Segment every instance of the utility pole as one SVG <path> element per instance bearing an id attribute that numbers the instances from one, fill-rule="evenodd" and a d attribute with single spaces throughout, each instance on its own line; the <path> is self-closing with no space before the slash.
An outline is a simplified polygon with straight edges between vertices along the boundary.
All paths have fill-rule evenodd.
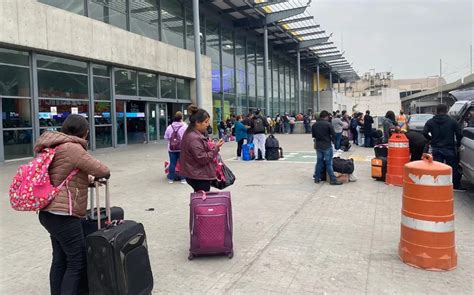
<path id="1" fill-rule="evenodd" d="M 472 52 L 473 54 L 472 43 L 470 46 L 470 72 L 472 75 L 473 71 L 473 59 Z"/>
<path id="2" fill-rule="evenodd" d="M 438 81 L 440 97 L 440 102 L 442 105 L 443 101 L 442 88 L 441 82 L 442 72 L 442 59 L 440 59 L 440 71 Z"/>

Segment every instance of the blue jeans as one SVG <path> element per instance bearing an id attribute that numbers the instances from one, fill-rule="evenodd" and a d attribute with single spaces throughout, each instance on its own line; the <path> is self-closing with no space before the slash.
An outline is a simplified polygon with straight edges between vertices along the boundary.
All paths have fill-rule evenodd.
<path id="1" fill-rule="evenodd" d="M 180 152 L 169 152 L 170 163 L 169 168 L 168 179 L 171 180 L 175 180 L 176 168 L 177 163 L 180 157 Z M 180 179 L 182 179 L 181 176 Z"/>
<path id="2" fill-rule="evenodd" d="M 254 135 L 252 134 L 247 134 L 247 144 L 253 143 L 253 141 Z"/>
<path id="3" fill-rule="evenodd" d="M 343 133 L 335 133 L 335 149 L 338 150 L 339 150 L 341 146 L 342 134 Z"/>
<path id="4" fill-rule="evenodd" d="M 451 166 L 452 170 L 452 176 L 453 186 L 455 189 L 460 188 L 461 184 L 460 182 L 462 177 L 458 169 L 458 158 L 454 150 L 455 149 L 443 148 L 432 148 L 432 152 L 433 158 L 436 161 L 447 164 L 447 165 Z"/>
<path id="5" fill-rule="evenodd" d="M 317 149 L 316 151 L 317 157 L 317 161 L 316 163 L 314 176 L 315 180 L 319 180 L 321 179 L 321 175 L 323 168 L 323 162 L 325 163 L 326 169 L 331 181 L 336 181 L 336 177 L 333 170 L 333 150 L 331 146 L 330 148 L 329 148 L 325 150 L 321 150 Z"/>

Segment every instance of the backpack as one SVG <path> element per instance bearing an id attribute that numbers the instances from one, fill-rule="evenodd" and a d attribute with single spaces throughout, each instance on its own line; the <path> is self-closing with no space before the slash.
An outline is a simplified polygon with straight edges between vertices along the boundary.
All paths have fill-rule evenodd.
<path id="1" fill-rule="evenodd" d="M 180 151 L 181 147 L 181 137 L 179 134 L 179 129 L 183 126 L 179 126 L 179 127 L 175 129 L 171 124 L 171 128 L 173 129 L 173 132 L 170 138 L 170 142 L 169 147 L 170 151 Z"/>
<path id="2" fill-rule="evenodd" d="M 274 148 L 279 148 L 279 142 L 275 137 L 274 135 L 269 135 L 266 140 L 265 143 L 265 149 Z"/>
<path id="3" fill-rule="evenodd" d="M 27 164 L 20 166 L 12 181 L 9 191 L 10 201 L 11 206 L 14 210 L 21 211 L 38 211 L 48 206 L 56 196 L 64 185 L 68 186 L 69 181 L 79 172 L 79 169 L 74 169 L 59 186 L 55 187 L 51 184 L 48 168 L 52 162 L 56 152 L 57 148 L 45 148 L 40 154 Z M 68 189 L 69 203 L 69 212 L 72 216 L 72 201 L 71 194 Z"/>
<path id="4" fill-rule="evenodd" d="M 260 117 L 256 117 L 258 118 L 254 119 L 254 133 L 264 133 L 265 131 L 265 126 L 262 118 Z"/>
<path id="5" fill-rule="evenodd" d="M 333 168 L 334 172 L 336 172 L 346 174 L 352 174 L 354 171 L 354 160 L 352 159 L 343 159 L 339 157 L 335 157 L 334 159 L 333 157 Z"/>

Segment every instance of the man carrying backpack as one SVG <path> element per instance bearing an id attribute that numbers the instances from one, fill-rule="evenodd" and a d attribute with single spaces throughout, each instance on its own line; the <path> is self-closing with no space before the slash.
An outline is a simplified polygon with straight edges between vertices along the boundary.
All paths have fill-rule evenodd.
<path id="1" fill-rule="evenodd" d="M 255 115 L 251 122 L 251 126 L 253 130 L 254 135 L 255 153 L 257 156 L 258 154 L 258 150 L 262 151 L 261 152 L 261 157 L 263 158 L 258 157 L 257 160 L 264 160 L 265 158 L 265 142 L 266 140 L 265 131 L 268 126 L 268 123 L 266 119 L 261 114 L 261 110 L 257 109 L 255 113 Z"/>

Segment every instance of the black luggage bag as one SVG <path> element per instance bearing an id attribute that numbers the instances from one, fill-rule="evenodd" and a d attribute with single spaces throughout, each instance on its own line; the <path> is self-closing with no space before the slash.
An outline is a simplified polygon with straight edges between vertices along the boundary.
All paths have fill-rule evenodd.
<path id="1" fill-rule="evenodd" d="M 272 134 L 267 137 L 265 144 L 265 156 L 266 160 L 278 160 L 279 158 L 283 158 L 283 153 L 282 148 L 279 147 L 279 141 L 275 138 L 276 137 Z"/>
<path id="2" fill-rule="evenodd" d="M 351 157 L 351 159 L 343 159 L 339 157 L 334 157 L 333 160 L 333 168 L 334 172 L 336 172 L 346 174 L 352 174 L 354 171 L 354 161 Z"/>
<path id="3" fill-rule="evenodd" d="M 87 269 L 89 289 L 89 294 L 106 295 L 133 295 L 151 294 L 153 287 L 153 277 L 149 258 L 145 232 L 142 224 L 130 220 L 113 221 L 105 228 L 99 230 L 87 236 L 86 240 L 87 262 Z M 108 222 L 111 222 L 109 189 L 107 180 L 106 187 L 106 209 Z M 96 186 L 96 208 L 100 208 L 99 201 L 98 189 Z M 98 221 L 98 228 L 102 226 Z"/>
<path id="4" fill-rule="evenodd" d="M 350 150 L 351 146 L 350 141 L 349 143 L 349 138 L 347 136 L 343 135 L 341 139 L 341 148 L 346 152 Z"/>
<path id="5" fill-rule="evenodd" d="M 93 184 L 90 188 L 89 198 L 90 204 L 90 209 L 87 210 L 86 219 L 81 220 L 85 237 L 94 232 L 98 230 L 97 219 L 98 215 L 97 214 L 97 210 L 94 206 L 95 194 L 96 189 Z M 112 206 L 110 208 L 111 220 L 124 220 L 124 210 L 120 207 Z M 107 220 L 108 220 L 105 207 L 101 207 L 99 211 L 100 212 L 101 228 L 107 227 Z"/>

